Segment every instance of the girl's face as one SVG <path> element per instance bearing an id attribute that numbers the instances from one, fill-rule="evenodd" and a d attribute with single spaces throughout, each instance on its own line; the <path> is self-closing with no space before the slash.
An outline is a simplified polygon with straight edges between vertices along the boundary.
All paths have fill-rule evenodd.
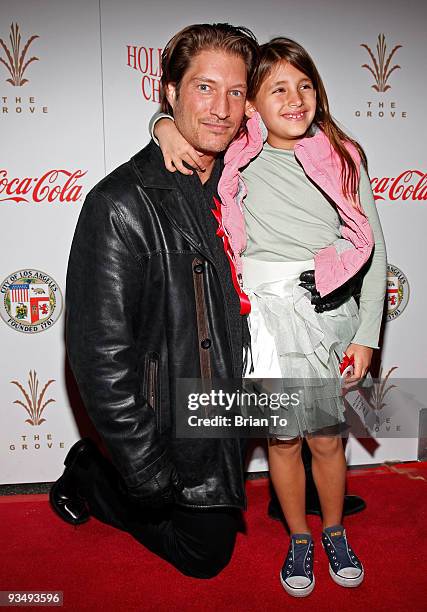
<path id="1" fill-rule="evenodd" d="M 246 115 L 251 116 L 255 111 L 259 112 L 268 130 L 268 143 L 273 147 L 285 149 L 293 149 L 295 145 L 305 134 L 313 121 L 316 110 L 316 93 L 312 81 L 302 72 L 284 60 L 279 62 L 262 84 L 253 103 L 247 102 Z"/>

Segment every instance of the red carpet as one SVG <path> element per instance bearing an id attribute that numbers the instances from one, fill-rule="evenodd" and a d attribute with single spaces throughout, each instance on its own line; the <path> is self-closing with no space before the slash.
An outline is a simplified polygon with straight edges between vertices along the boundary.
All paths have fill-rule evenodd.
<path id="1" fill-rule="evenodd" d="M 314 592 L 308 598 L 299 600 L 287 596 L 279 582 L 278 575 L 287 547 L 287 537 L 281 525 L 266 518 L 267 480 L 260 480 L 248 482 L 249 510 L 247 514 L 247 535 L 240 535 L 232 562 L 219 577 L 206 582 L 184 577 L 166 563 L 151 554 L 129 536 L 91 519 L 86 525 L 74 528 L 63 523 L 50 512 L 46 495 L 0 497 L 0 540 L 2 544 L 0 579 L 0 590 L 62 590 L 64 594 L 64 609 L 76 612 L 101 608 L 105 611 L 217 611 L 229 610 L 246 612 L 284 609 L 326 611 L 336 608 L 349 612 L 369 609 L 373 611 L 424 611 L 427 607 L 427 463 L 411 463 L 402 465 L 351 471 L 349 475 L 349 491 L 362 495 L 369 505 L 366 511 L 345 520 L 352 544 L 365 565 L 366 580 L 358 589 L 345 589 L 334 584 L 328 575 L 326 559 L 320 543 L 320 520 L 313 516 L 311 521 L 316 547 L 315 565 L 316 585 Z"/>

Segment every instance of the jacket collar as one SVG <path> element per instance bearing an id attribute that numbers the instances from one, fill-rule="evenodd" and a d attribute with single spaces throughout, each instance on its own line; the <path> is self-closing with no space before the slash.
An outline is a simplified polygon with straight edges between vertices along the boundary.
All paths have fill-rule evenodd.
<path id="1" fill-rule="evenodd" d="M 131 162 L 144 187 L 149 188 L 166 189 L 177 190 L 177 186 L 172 175 L 165 167 L 163 157 L 160 148 L 151 140 L 149 144 L 137 153 L 131 158 Z"/>
<path id="2" fill-rule="evenodd" d="M 207 234 L 205 224 L 201 222 L 202 216 L 196 207 L 203 204 L 186 198 L 181 191 L 173 175 L 165 167 L 163 157 L 159 148 L 152 140 L 147 146 L 131 158 L 132 165 L 144 188 L 152 191 L 151 201 L 156 206 L 161 207 L 169 221 L 190 243 L 208 259 L 214 263 L 215 258 L 211 245 L 212 241 L 216 239 L 215 235 L 211 236 Z"/>

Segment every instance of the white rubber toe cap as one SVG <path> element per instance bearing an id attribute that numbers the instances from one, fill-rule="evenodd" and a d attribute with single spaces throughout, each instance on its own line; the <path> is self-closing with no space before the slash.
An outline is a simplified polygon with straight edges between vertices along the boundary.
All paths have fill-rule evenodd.
<path id="1" fill-rule="evenodd" d="M 362 570 L 360 568 L 352 567 L 346 567 L 348 568 L 343 568 L 336 573 L 342 578 L 353 579 L 357 578 L 362 574 Z"/>
<path id="2" fill-rule="evenodd" d="M 364 570 L 356 568 L 344 568 L 338 572 L 340 574 L 336 574 L 329 565 L 329 571 L 330 575 L 335 582 L 341 586 L 346 587 L 357 587 L 363 582 L 364 578 Z"/>
<path id="3" fill-rule="evenodd" d="M 284 580 L 280 572 L 280 577 L 281 583 L 286 592 L 291 595 L 295 597 L 306 597 L 313 591 L 315 583 L 315 577 L 311 582 L 308 578 L 301 576 L 296 576 L 288 578 Z"/>

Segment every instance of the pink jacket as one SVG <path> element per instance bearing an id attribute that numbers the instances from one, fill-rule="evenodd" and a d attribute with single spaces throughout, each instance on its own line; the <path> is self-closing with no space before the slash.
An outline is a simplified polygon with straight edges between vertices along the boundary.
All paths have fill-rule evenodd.
<path id="1" fill-rule="evenodd" d="M 329 196 L 336 205 L 343 222 L 342 231 L 343 240 L 321 249 L 315 256 L 315 280 L 317 289 L 322 297 L 342 285 L 359 271 L 369 258 L 374 244 L 373 235 L 367 217 L 344 198 L 341 186 L 341 167 L 339 159 L 322 130 L 318 129 L 314 135 L 303 139 L 294 148 L 295 156 L 302 165 L 306 174 Z M 238 278 L 242 278 L 242 266 L 241 255 L 246 247 L 246 233 L 244 219 L 243 200 L 247 192 L 239 170 L 247 165 L 262 149 L 265 138 L 265 127 L 257 112 L 246 124 L 247 132 L 238 137 L 229 147 L 224 157 L 225 166 L 217 188 L 222 206 L 222 222 L 228 237 Z M 359 154 L 352 144 L 348 143 L 347 148 L 359 168 L 361 162 Z"/>

